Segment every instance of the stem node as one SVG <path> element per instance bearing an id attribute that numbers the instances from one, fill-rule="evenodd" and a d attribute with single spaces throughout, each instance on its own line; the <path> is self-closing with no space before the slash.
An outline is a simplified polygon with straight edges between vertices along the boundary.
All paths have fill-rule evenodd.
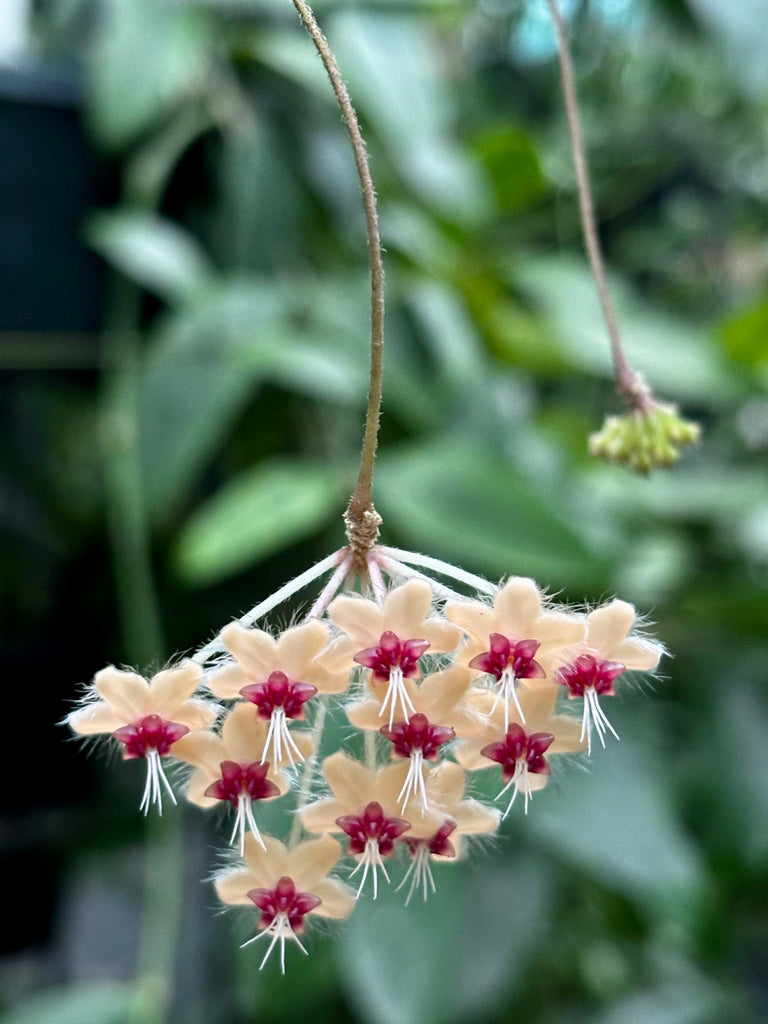
<path id="1" fill-rule="evenodd" d="M 344 515 L 345 528 L 354 567 L 357 572 L 368 574 L 368 556 L 377 541 L 382 520 L 370 499 L 365 502 L 361 501 L 355 493 L 352 498 Z"/>

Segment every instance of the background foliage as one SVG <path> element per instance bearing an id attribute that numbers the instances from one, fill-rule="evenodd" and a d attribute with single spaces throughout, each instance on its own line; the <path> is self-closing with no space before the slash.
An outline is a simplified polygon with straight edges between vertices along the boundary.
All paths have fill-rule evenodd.
<path id="1" fill-rule="evenodd" d="M 615 405 L 606 342 L 584 257 L 551 33 L 541 1 L 317 3 L 317 9 L 361 114 L 378 190 L 388 278 L 385 410 L 375 492 L 387 542 L 420 549 L 489 575 L 528 574 L 574 601 L 618 593 L 645 610 L 672 653 L 653 692 L 624 694 L 614 715 L 622 740 L 536 798 L 528 816 L 510 815 L 499 843 L 438 874 L 439 897 L 404 911 L 399 896 L 360 905 L 350 922 L 282 977 L 237 950 L 244 922 L 215 916 L 212 888 L 197 881 L 217 864 L 210 822 L 190 809 L 146 824 L 135 815 L 139 776 L 87 758 L 55 728 L 81 683 L 108 661 L 150 666 L 198 645 L 225 622 L 342 542 L 340 517 L 356 471 L 367 377 L 367 288 L 363 220 L 351 156 L 324 73 L 289 4 L 243 0 L 48 0 L 35 8 L 30 53 L 18 75 L 60 86 L 37 91 L 41 114 L 73 129 L 77 112 L 87 144 L 82 161 L 70 160 L 79 137 L 46 127 L 41 150 L 20 126 L 15 152 L 28 160 L 1 218 L 26 240 L 26 307 L 6 283 L 0 349 L 2 638 L 8 707 L 5 823 L 0 839 L 7 880 L 27 896 L 25 909 L 7 930 L 1 1024 L 334 1020 L 386 1024 L 528 1021 L 532 1024 L 745 1024 L 768 1020 L 768 704 L 766 697 L 768 594 L 768 299 L 766 269 L 768 67 L 760 37 L 767 11 L 763 0 L 582 0 L 568 9 L 600 225 L 630 356 L 660 393 L 703 422 L 704 442 L 674 471 L 639 480 L 588 459 L 585 437 Z M 64 211 L 71 253 L 59 252 L 52 222 L 35 220 L 41 208 Z M 79 238 L 105 262 L 73 283 Z M 47 290 L 66 301 L 53 323 Z M 3 118 L 19 98 L 5 88 Z"/>

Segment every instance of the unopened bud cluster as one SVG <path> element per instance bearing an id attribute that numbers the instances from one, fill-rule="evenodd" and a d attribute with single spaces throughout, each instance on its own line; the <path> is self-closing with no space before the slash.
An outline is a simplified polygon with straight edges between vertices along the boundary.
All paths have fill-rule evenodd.
<path id="1" fill-rule="evenodd" d="M 203 808 L 231 807 L 231 837 L 243 862 L 217 876 L 216 889 L 223 903 L 253 908 L 256 934 L 268 944 L 262 966 L 278 944 L 283 969 L 286 939 L 300 946 L 308 917 L 345 918 L 363 893 L 373 896 L 396 875 L 408 898 L 435 890 L 432 862 L 452 862 L 465 854 L 474 835 L 493 833 L 519 797 L 526 813 L 532 797 L 567 760 L 614 732 L 601 703 L 628 671 L 653 671 L 663 650 L 659 644 L 637 635 L 635 609 L 619 599 L 585 613 L 547 602 L 532 579 L 514 578 L 499 586 L 425 557 L 378 546 L 372 548 L 362 583 L 369 596 L 344 588 L 354 581 L 352 556 L 344 548 L 236 622 L 194 657 L 147 680 L 111 666 L 98 673 L 82 705 L 67 718 L 72 730 L 80 735 L 106 734 L 127 759 L 145 758 L 148 767 L 141 810 L 175 798 L 166 768 L 183 764 L 185 799 Z M 257 617 L 331 569 L 333 574 L 304 621 L 277 633 L 252 625 Z M 349 744 L 319 762 L 317 754 L 328 707 L 342 707 L 349 724 Z M 295 811 L 291 836 L 273 837 L 259 826 L 263 803 L 285 799 Z M 427 577 L 415 564 L 475 586 L 478 596 L 468 598 Z M 472 795 L 480 771 L 496 777 L 497 803 L 492 806 Z"/>
<path id="2" fill-rule="evenodd" d="M 623 416 L 608 416 L 600 431 L 589 436 L 589 454 L 608 460 L 622 463 L 635 472 L 642 474 L 648 474 L 652 469 L 671 466 L 679 460 L 683 449 L 696 443 L 700 437 L 700 428 L 698 424 L 682 417 L 675 405 L 650 401 L 646 407 L 634 409 Z"/>

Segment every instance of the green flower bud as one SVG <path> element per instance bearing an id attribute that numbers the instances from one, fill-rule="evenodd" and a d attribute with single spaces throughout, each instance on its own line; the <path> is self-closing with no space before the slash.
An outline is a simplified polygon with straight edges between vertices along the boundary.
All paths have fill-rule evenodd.
<path id="1" fill-rule="evenodd" d="M 623 463 L 634 472 L 646 474 L 653 468 L 671 466 L 679 459 L 682 449 L 697 442 L 700 436 L 700 428 L 697 423 L 684 419 L 675 405 L 652 402 L 645 408 L 633 410 L 622 416 L 608 416 L 600 431 L 589 436 L 589 453 L 605 460 Z"/>

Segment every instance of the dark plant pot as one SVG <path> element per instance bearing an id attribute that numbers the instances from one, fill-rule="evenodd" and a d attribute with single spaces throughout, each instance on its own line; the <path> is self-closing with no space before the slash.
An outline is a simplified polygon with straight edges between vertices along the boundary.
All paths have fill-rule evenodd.
<path id="1" fill-rule="evenodd" d="M 80 87 L 74 73 L 30 67 L 29 69 L 0 69 L 0 224 L 0 331 L 66 332 L 97 330 L 101 322 L 104 266 L 82 242 L 82 223 L 88 210 L 105 203 L 115 191 L 114 177 L 97 159 L 84 136 L 79 119 Z"/>

